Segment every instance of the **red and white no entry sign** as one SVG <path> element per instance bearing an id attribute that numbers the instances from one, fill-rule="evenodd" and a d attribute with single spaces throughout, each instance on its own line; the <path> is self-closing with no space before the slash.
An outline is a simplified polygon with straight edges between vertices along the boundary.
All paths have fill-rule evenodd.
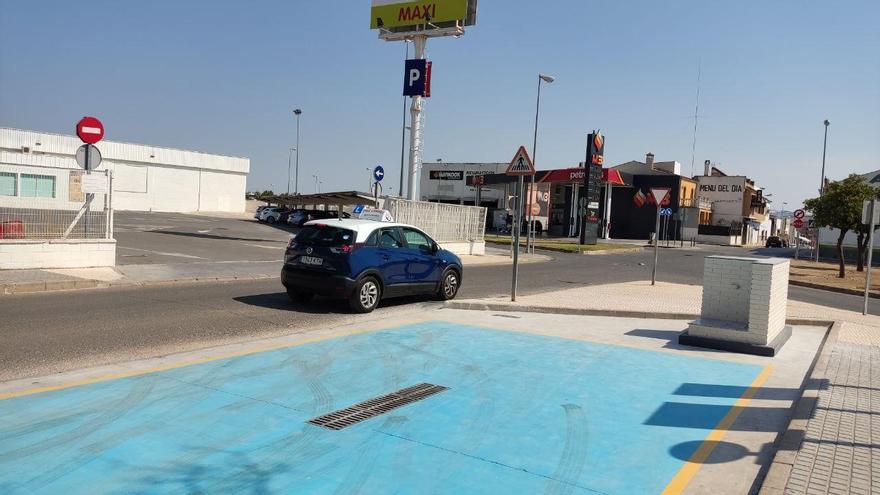
<path id="1" fill-rule="evenodd" d="M 76 134 L 82 141 L 88 144 L 95 144 L 103 138 L 104 134 L 104 128 L 102 123 L 95 117 L 85 116 L 76 124 Z"/>

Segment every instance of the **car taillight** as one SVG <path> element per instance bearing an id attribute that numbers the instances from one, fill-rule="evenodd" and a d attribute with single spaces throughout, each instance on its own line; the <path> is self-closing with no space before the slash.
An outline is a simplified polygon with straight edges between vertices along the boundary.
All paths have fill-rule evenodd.
<path id="1" fill-rule="evenodd" d="M 344 245 L 341 247 L 332 247 L 331 246 L 330 251 L 335 254 L 345 254 L 350 253 L 352 249 L 351 245 Z"/>

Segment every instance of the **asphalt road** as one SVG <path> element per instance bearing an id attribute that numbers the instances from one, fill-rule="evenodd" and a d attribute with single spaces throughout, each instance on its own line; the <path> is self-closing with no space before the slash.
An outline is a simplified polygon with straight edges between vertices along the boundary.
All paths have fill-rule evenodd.
<path id="1" fill-rule="evenodd" d="M 114 236 L 117 241 L 117 265 L 144 264 L 173 264 L 218 261 L 222 262 L 241 261 L 269 261 L 282 259 L 284 248 L 292 232 L 286 225 L 266 225 L 248 217 L 228 218 L 172 213 L 138 212 L 123 212 L 114 213 Z"/>
<path id="2" fill-rule="evenodd" d="M 0 380 L 37 376 L 84 367 L 150 357 L 226 343 L 307 331 L 317 326 L 338 325 L 410 311 L 418 311 L 426 299 L 408 299 L 386 303 L 371 315 L 352 315 L 341 301 L 319 300 L 307 306 L 291 306 L 277 279 L 207 284 L 174 284 L 141 288 L 121 288 L 0 296 Z M 650 278 L 652 253 L 646 252 L 586 256 L 554 253 L 555 261 L 521 265 L 519 284 L 521 294 L 537 293 L 581 285 L 643 280 Z M 662 249 L 658 279 L 667 282 L 697 284 L 701 281 L 703 257 L 710 254 L 745 254 L 741 248 L 713 247 L 693 250 Z M 507 295 L 510 289 L 510 268 L 505 265 L 467 268 L 460 298 Z M 857 311 L 862 307 L 860 297 L 795 287 L 790 287 L 790 297 L 797 300 Z M 880 303 L 872 299 L 872 313 L 880 314 Z"/>

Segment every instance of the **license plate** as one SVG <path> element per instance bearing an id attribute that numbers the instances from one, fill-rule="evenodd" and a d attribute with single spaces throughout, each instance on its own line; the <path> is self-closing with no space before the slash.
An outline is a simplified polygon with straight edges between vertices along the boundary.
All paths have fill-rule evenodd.
<path id="1" fill-rule="evenodd" d="M 323 263 L 323 259 L 318 257 L 305 256 L 301 256 L 300 259 L 301 263 L 311 265 L 322 265 Z"/>

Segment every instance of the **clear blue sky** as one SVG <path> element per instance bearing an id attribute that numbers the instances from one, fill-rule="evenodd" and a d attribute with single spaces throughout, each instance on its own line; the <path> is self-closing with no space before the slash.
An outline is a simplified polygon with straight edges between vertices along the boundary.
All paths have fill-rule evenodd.
<path id="1" fill-rule="evenodd" d="M 508 161 L 518 146 L 532 141 L 536 73 L 545 71 L 558 79 L 543 91 L 537 165 L 543 169 L 573 166 L 584 157 L 586 132 L 600 127 L 606 135 L 606 163 L 615 165 L 654 152 L 658 160 L 677 160 L 690 171 L 697 64 L 702 59 L 702 89 L 696 163 L 712 158 L 728 173 L 748 175 L 790 208 L 817 191 L 821 164 L 823 119 L 831 119 L 827 168 L 832 179 L 880 168 L 880 1 L 748 1 L 730 2 L 681 1 L 667 2 L 480 0 L 478 22 L 463 38 L 430 40 L 427 54 L 434 63 L 432 95 L 426 106 L 425 161 Z M 368 167 L 385 164 L 388 183 L 396 189 L 398 180 L 404 44 L 382 42 L 368 29 L 370 1 L 95 1 L 89 2 L 0 0 L 0 126 L 68 133 L 81 115 L 96 115 L 104 121 L 109 139 L 250 157 L 249 189 L 285 189 L 288 149 L 294 144 L 295 123 L 291 109 L 302 107 L 300 191 L 313 192 L 312 174 L 320 174 L 324 190 L 366 189 Z"/>

